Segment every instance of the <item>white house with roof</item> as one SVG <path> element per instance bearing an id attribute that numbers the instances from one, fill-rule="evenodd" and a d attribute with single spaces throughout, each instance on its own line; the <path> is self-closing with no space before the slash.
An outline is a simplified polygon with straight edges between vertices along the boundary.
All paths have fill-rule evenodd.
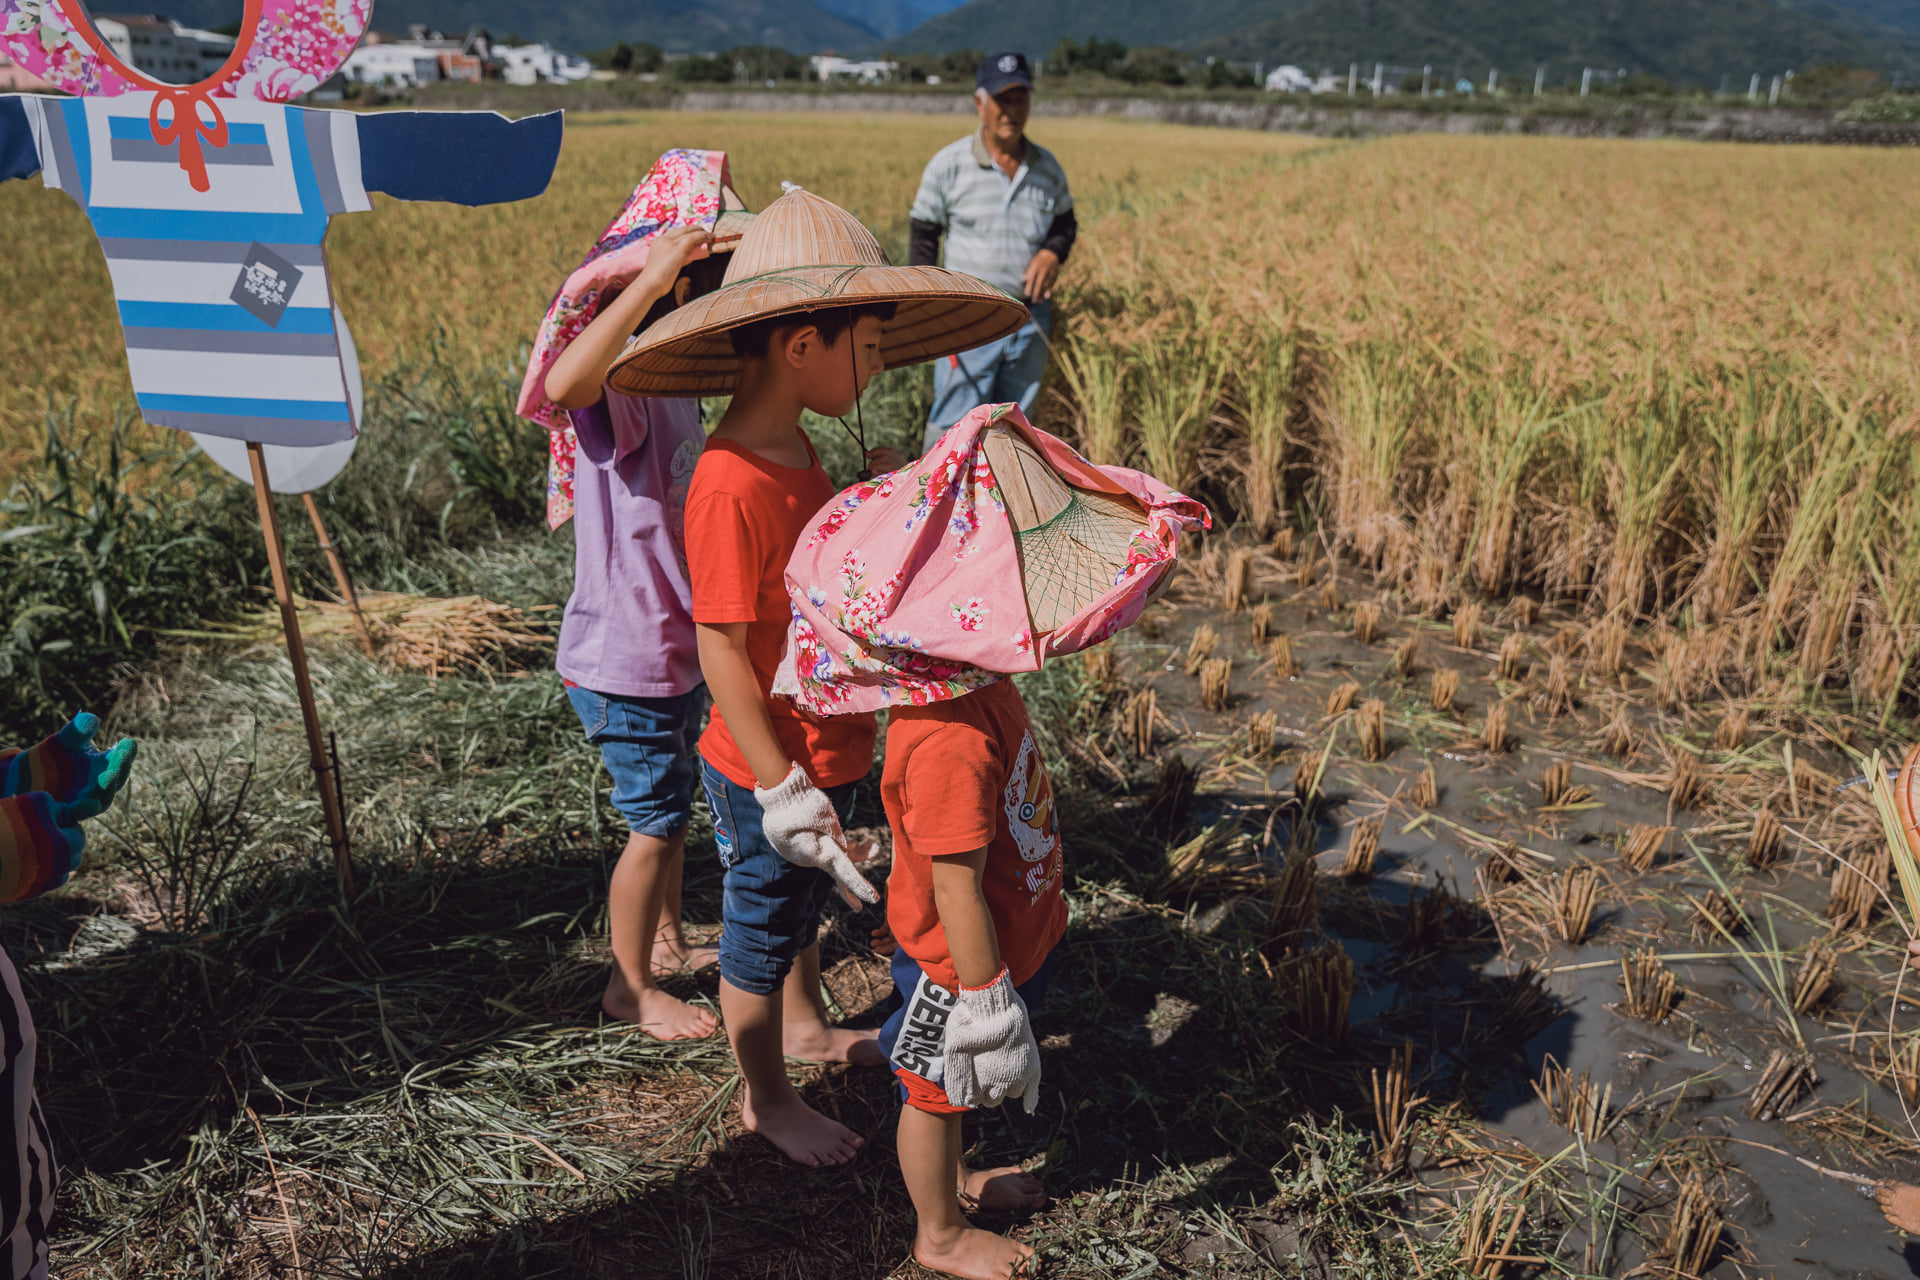
<path id="1" fill-rule="evenodd" d="M 501 65 L 501 78 L 510 84 L 529 86 L 541 82 L 568 83 L 590 79 L 593 67 L 586 59 L 557 50 L 545 43 L 519 46 L 493 45 L 492 53 Z"/>
<path id="2" fill-rule="evenodd" d="M 138 70 L 166 83 L 191 85 L 204 77 L 200 45 L 192 37 L 182 35 L 173 22 L 155 15 L 123 14 L 99 17 L 94 21 L 98 33 L 115 55 Z"/>
<path id="3" fill-rule="evenodd" d="M 866 84 L 875 84 L 891 81 L 898 67 L 897 62 L 877 60 L 853 60 L 832 54 L 811 56 L 810 64 L 820 82 L 829 82 L 836 79 L 851 80 Z"/>
<path id="4" fill-rule="evenodd" d="M 1314 79 L 1297 66 L 1289 64 L 1277 67 L 1268 73 L 1265 79 L 1265 90 L 1272 92 L 1297 93 L 1311 92 L 1314 88 Z"/>
<path id="5" fill-rule="evenodd" d="M 439 52 L 420 43 L 408 42 L 360 44 L 349 56 L 341 70 L 350 82 L 386 88 L 411 89 L 441 79 Z"/>

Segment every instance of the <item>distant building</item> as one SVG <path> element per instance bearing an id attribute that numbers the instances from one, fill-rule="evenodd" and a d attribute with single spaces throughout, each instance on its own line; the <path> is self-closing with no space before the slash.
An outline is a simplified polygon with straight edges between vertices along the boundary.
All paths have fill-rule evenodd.
<path id="1" fill-rule="evenodd" d="M 410 89 L 442 79 L 438 51 L 412 42 L 363 44 L 353 50 L 343 66 L 343 73 L 350 82 L 384 88 Z"/>
<path id="2" fill-rule="evenodd" d="M 200 57 L 200 78 L 207 78 L 217 74 L 232 53 L 236 43 L 236 37 L 207 30 L 185 27 L 175 23 L 174 30 L 178 38 L 191 41 L 197 46 Z"/>
<path id="3" fill-rule="evenodd" d="M 1314 81 L 1310 90 L 1315 94 L 1341 93 L 1346 91 L 1348 78 L 1332 71 L 1325 71 Z"/>
<path id="4" fill-rule="evenodd" d="M 492 50 L 500 65 L 500 77 L 510 84 L 528 86 L 542 82 L 563 84 L 587 80 L 591 76 L 592 66 L 586 59 L 556 50 L 545 43 L 513 47 L 497 46 Z"/>
<path id="5" fill-rule="evenodd" d="M 1277 67 L 1265 77 L 1265 90 L 1272 92 L 1301 93 L 1314 91 L 1315 81 L 1299 67 L 1290 64 Z"/>
<path id="6" fill-rule="evenodd" d="M 4 49 L 0 47 L 0 89 L 34 92 L 50 90 L 54 87 L 48 82 L 30 73 L 13 62 Z"/>
<path id="7" fill-rule="evenodd" d="M 160 15 L 103 15 L 95 20 L 95 27 L 102 39 L 121 60 L 156 79 L 173 84 L 192 84 L 204 78 L 202 50 L 199 42 L 178 25 Z"/>
<path id="8" fill-rule="evenodd" d="M 809 62 L 819 81 L 852 80 L 865 84 L 876 84 L 891 81 L 898 68 L 897 62 L 876 60 L 858 61 L 831 54 L 813 56 Z M 938 83 L 930 77 L 929 83 Z"/>

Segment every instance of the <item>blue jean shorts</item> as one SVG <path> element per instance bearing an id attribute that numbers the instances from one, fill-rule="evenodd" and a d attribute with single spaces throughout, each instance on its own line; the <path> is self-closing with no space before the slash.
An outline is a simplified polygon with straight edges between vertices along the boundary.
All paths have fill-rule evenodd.
<path id="1" fill-rule="evenodd" d="M 701 689 L 666 698 L 647 698 L 601 693 L 570 685 L 566 691 L 590 742 L 598 746 L 612 781 L 612 803 L 633 833 L 664 839 L 684 829 L 690 820 L 695 779 L 692 744 L 701 708 Z"/>
<path id="2" fill-rule="evenodd" d="M 701 779 L 712 815 L 718 854 L 725 873 L 719 963 L 721 975 L 737 989 L 756 995 L 770 995 L 781 987 L 798 955 L 816 940 L 825 908 L 836 884 L 824 870 L 790 864 L 769 844 L 762 831 L 762 809 L 752 790 L 738 785 L 701 759 Z M 823 789 L 843 824 L 850 819 L 858 782 Z"/>
<path id="3" fill-rule="evenodd" d="M 942 434 L 978 405 L 1017 402 L 1025 414 L 1031 415 L 1049 359 L 1050 302 L 1030 302 L 1030 323 L 1007 337 L 934 362 L 935 395 L 921 452 L 930 452 Z"/>

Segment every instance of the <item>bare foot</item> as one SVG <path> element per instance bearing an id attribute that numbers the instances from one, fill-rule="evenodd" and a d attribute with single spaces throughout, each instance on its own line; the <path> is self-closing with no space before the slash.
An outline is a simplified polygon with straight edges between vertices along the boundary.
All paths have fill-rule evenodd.
<path id="1" fill-rule="evenodd" d="M 783 1049 L 787 1056 L 814 1062 L 844 1062 L 859 1066 L 882 1067 L 887 1066 L 887 1059 L 877 1044 L 877 1032 L 870 1030 L 860 1031 L 831 1027 L 820 1024 L 806 1025 L 789 1022 L 784 1026 Z"/>
<path id="2" fill-rule="evenodd" d="M 1035 1253 L 1029 1246 L 991 1232 L 968 1227 L 948 1239 L 936 1242 L 923 1233 L 916 1233 L 914 1256 L 917 1262 L 932 1271 L 969 1280 L 1015 1280 L 1035 1274 Z"/>
<path id="3" fill-rule="evenodd" d="M 689 1005 L 656 987 L 649 987 L 635 993 L 619 978 L 617 970 L 603 996 L 602 1009 L 611 1017 L 638 1025 L 647 1034 L 663 1041 L 699 1039 L 712 1035 L 720 1026 L 712 1013 Z"/>
<path id="4" fill-rule="evenodd" d="M 819 1113 L 795 1096 L 789 1101 L 767 1108 L 756 1108 L 750 1100 L 743 1104 L 743 1120 L 748 1129 L 765 1137 L 796 1163 L 811 1167 L 844 1165 L 853 1159 L 864 1145 L 864 1139 L 845 1126 Z"/>
<path id="5" fill-rule="evenodd" d="M 1875 1198 L 1887 1221 L 1897 1229 L 1909 1235 L 1920 1235 L 1920 1187 L 1904 1183 L 1886 1181 L 1875 1184 Z"/>
<path id="6" fill-rule="evenodd" d="M 718 948 L 713 946 L 690 946 L 682 942 L 656 942 L 651 958 L 652 974 L 657 978 L 678 974 L 699 972 L 715 967 L 718 962 Z"/>
<path id="7" fill-rule="evenodd" d="M 990 1211 L 1036 1210 L 1044 1206 L 1046 1198 L 1043 1184 L 1037 1176 L 1017 1166 L 983 1170 L 967 1170 L 961 1184 L 961 1197 L 967 1206 Z"/>

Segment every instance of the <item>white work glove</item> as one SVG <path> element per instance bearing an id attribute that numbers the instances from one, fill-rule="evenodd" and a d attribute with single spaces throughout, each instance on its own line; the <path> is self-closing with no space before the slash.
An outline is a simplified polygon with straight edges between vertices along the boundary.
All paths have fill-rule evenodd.
<path id="1" fill-rule="evenodd" d="M 854 866 L 841 825 L 829 798 L 810 781 L 803 769 L 796 764 L 784 780 L 772 788 L 755 788 L 754 794 L 762 809 L 762 832 L 782 858 L 795 865 L 823 869 L 845 890 L 868 904 L 878 904 L 879 894 Z"/>
<path id="2" fill-rule="evenodd" d="M 1008 1098 L 1020 1098 L 1029 1114 L 1036 1109 L 1041 1075 L 1039 1051 L 1031 1030 L 1026 1005 L 1013 986 L 1005 967 L 987 987 L 971 989 L 961 985 L 946 1028 L 944 1086 L 949 1102 L 956 1107 L 997 1107 Z"/>

